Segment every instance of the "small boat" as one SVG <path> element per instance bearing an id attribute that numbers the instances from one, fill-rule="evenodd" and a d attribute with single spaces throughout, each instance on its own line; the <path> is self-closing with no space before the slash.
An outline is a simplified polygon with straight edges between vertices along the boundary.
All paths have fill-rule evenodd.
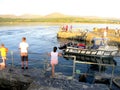
<path id="1" fill-rule="evenodd" d="M 72 56 L 76 56 L 76 60 L 80 61 L 91 62 L 105 64 L 112 64 L 116 65 L 116 60 L 115 62 L 114 57 L 118 52 L 118 47 L 116 46 L 108 45 L 106 40 L 108 39 L 104 39 L 104 43 L 104 45 L 102 41 L 103 39 L 101 38 L 96 38 L 92 40 L 93 44 L 93 47 L 92 45 L 90 49 L 90 47 L 88 48 L 82 48 L 70 46 L 66 46 L 66 49 L 63 50 L 63 56 L 68 59 Z M 99 46 L 98 44 L 99 41 Z"/>

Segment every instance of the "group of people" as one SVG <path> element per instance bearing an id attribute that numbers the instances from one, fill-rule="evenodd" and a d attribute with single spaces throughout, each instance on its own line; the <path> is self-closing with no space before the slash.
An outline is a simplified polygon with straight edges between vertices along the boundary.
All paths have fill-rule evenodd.
<path id="1" fill-rule="evenodd" d="M 23 37 L 22 40 L 22 42 L 20 42 L 19 46 L 21 58 L 22 63 L 21 61 L 21 68 L 24 69 L 24 61 L 26 61 L 26 69 L 28 69 L 28 48 L 29 46 L 27 42 L 26 41 L 26 37 Z M 2 63 L 0 63 L 0 67 L 3 68 L 7 67 L 6 66 L 6 62 L 7 58 L 8 48 L 6 48 L 4 44 L 1 44 L 0 49 L 2 61 Z"/>
<path id="2" fill-rule="evenodd" d="M 26 37 L 22 37 L 22 40 L 19 45 L 21 60 L 21 69 L 28 69 L 28 49 L 29 45 L 26 40 Z M 48 52 L 48 55 L 51 56 L 51 62 L 50 62 L 52 67 L 52 71 L 51 69 L 52 73 L 52 77 L 56 76 L 55 75 L 55 65 L 58 64 L 58 56 L 62 56 L 62 54 L 57 52 L 57 47 L 55 47 L 57 46 L 53 47 L 53 52 L 52 50 L 49 54 Z M 0 66 L 5 68 L 6 66 L 6 62 L 7 56 L 8 48 L 6 48 L 4 44 L 1 44 L 1 45 L 0 49 L 2 60 L 4 62 L 0 63 Z"/>
<path id="3" fill-rule="evenodd" d="M 68 32 L 66 31 L 69 31 L 67 30 L 72 31 L 72 25 L 68 26 L 69 25 L 63 25 L 62 27 L 62 31 Z"/>

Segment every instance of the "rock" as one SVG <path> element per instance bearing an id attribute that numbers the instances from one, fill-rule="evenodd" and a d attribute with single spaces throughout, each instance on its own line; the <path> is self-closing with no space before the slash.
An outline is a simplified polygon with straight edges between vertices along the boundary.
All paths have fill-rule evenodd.
<path id="1" fill-rule="evenodd" d="M 0 71 L 0 87 L 4 89 L 6 89 L 10 90 L 8 89 L 13 90 L 26 90 L 29 86 L 33 80 L 32 81 L 31 77 L 23 76 L 25 75 L 21 72 L 17 72 L 21 70 L 17 69 L 15 69 L 7 67 L 8 68 L 4 68 L 6 69 Z"/>
<path id="2" fill-rule="evenodd" d="M 31 83 L 30 87 L 26 90 L 63 90 L 61 89 L 52 87 L 39 85 L 37 82 L 32 82 L 34 83 Z"/>
<path id="3" fill-rule="evenodd" d="M 67 39 L 72 37 L 81 36 L 81 33 L 79 32 L 80 33 L 76 32 L 65 32 L 59 31 L 57 34 L 57 38 L 66 38 Z"/>
<path id="4" fill-rule="evenodd" d="M 42 69 L 32 68 L 31 70 L 30 68 L 26 70 L 27 69 L 23 70 L 16 67 L 15 68 L 13 67 L 8 67 L 0 71 L 0 90 L 2 89 L 13 90 L 94 90 L 92 89 L 97 90 L 109 90 L 108 86 L 107 86 L 103 84 L 91 84 L 79 82 L 79 81 L 74 79 L 72 80 L 65 78 L 65 76 L 61 73 L 57 73 L 56 71 L 56 75 L 61 75 L 62 76 L 58 76 L 55 78 L 50 78 L 51 72 L 52 71 L 47 71 L 47 72 Z M 64 78 L 62 78 L 63 76 Z"/>

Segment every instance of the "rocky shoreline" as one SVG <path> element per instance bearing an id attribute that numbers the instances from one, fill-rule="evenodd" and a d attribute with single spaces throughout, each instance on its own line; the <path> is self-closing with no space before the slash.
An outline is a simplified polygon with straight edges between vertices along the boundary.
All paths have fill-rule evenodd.
<path id="1" fill-rule="evenodd" d="M 41 69 L 34 68 L 26 70 L 23 70 L 19 68 L 15 67 L 8 67 L 2 70 L 0 70 L 0 89 L 13 90 L 94 90 L 92 89 L 99 90 L 109 90 L 108 86 L 107 86 L 103 84 L 92 84 L 80 82 L 76 80 L 65 79 L 61 78 L 50 78 L 50 71 L 46 71 Z"/>
<path id="2" fill-rule="evenodd" d="M 67 32 L 60 30 L 57 34 L 57 38 L 70 39 L 79 41 L 83 40 L 81 41 L 91 42 L 91 40 L 95 37 L 102 37 L 105 29 L 103 28 L 93 28 L 93 31 L 88 31 L 84 30 L 84 32 L 82 29 L 82 32 L 79 28 L 77 31 L 77 32 L 73 30 L 74 31 L 67 31 Z M 116 30 L 114 29 L 108 29 L 107 32 L 107 39 L 108 37 L 110 41 L 116 43 L 120 45 L 120 31 L 119 29 L 119 33 L 116 34 Z"/>

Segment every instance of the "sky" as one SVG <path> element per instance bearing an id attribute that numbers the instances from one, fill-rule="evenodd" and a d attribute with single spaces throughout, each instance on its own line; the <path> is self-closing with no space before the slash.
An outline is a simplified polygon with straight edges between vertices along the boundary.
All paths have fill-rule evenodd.
<path id="1" fill-rule="evenodd" d="M 0 0 L 0 15 L 7 14 L 21 15 L 26 14 L 31 14 L 42 15 L 46 15 L 56 12 L 61 13 L 66 15 L 83 16 L 92 16 L 107 17 L 111 17 L 120 18 L 120 11 L 119 13 L 120 5 L 120 0 Z"/>

